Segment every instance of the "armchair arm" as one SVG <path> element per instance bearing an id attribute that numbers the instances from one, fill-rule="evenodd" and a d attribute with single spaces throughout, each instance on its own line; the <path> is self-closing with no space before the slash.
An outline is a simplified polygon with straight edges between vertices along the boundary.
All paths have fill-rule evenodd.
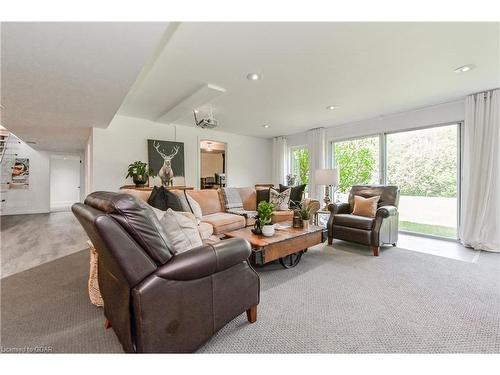
<path id="1" fill-rule="evenodd" d="M 386 206 L 382 206 L 377 209 L 376 216 L 377 218 L 381 217 L 382 218 L 388 218 L 388 217 L 396 215 L 397 211 L 397 209 L 395 206 L 387 205 Z"/>
<path id="2" fill-rule="evenodd" d="M 328 208 L 331 213 L 331 215 L 340 214 L 349 214 L 351 211 L 349 203 L 341 203 L 339 204 L 335 203 L 331 203 L 328 207 Z"/>
<path id="3" fill-rule="evenodd" d="M 248 259 L 251 253 L 251 248 L 249 242 L 240 238 L 235 238 L 222 241 L 212 244 L 204 245 L 176 255 L 168 262 L 157 269 L 155 273 L 159 277 L 171 280 L 192 280 L 202 278 L 229 268 L 239 263 Z"/>

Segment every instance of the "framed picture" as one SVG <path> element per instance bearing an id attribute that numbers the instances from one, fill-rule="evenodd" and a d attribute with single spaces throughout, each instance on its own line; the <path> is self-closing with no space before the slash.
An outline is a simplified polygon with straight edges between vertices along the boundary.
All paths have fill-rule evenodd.
<path id="1" fill-rule="evenodd" d="M 25 189 L 29 188 L 29 173 L 30 171 L 29 158 L 16 158 L 12 170 L 10 188 L 13 189 Z"/>
<path id="2" fill-rule="evenodd" d="M 150 167 L 156 175 L 155 184 L 160 184 L 164 186 L 184 185 L 185 181 L 184 143 L 179 142 L 156 140 L 148 140 L 148 162 Z"/>

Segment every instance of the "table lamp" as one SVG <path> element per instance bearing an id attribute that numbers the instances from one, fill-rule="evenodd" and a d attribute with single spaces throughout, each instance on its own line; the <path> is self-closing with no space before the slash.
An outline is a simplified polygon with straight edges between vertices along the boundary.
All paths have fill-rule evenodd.
<path id="1" fill-rule="evenodd" d="M 339 179 L 339 171 L 336 167 L 332 169 L 319 169 L 315 171 L 315 184 L 320 185 L 325 185 L 325 196 L 324 198 L 325 206 L 322 210 L 328 210 L 328 206 L 331 202 L 329 190 L 330 187 L 334 185 L 335 189 L 338 185 Z"/>

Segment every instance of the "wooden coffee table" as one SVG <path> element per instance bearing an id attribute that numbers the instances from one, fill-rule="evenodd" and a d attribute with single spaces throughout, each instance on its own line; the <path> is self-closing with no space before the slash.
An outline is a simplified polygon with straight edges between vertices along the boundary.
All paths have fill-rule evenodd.
<path id="1" fill-rule="evenodd" d="M 280 223 L 280 225 L 288 225 L 289 227 L 281 229 L 275 230 L 275 234 L 271 237 L 266 237 L 262 235 L 256 235 L 251 231 L 252 227 L 248 227 L 226 233 L 225 236 L 231 238 L 244 238 L 250 242 L 252 249 L 252 260 L 255 265 L 262 265 L 278 259 L 283 267 L 288 268 L 295 267 L 300 261 L 303 253 L 310 247 L 321 243 L 326 240 L 326 231 L 324 227 L 316 226 L 311 225 L 307 231 L 302 228 L 293 228 L 290 223 Z"/>

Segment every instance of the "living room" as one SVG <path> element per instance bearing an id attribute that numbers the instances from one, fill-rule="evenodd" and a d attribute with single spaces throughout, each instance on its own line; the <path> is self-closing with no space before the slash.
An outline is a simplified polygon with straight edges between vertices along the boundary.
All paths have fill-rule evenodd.
<path id="1" fill-rule="evenodd" d="M 114 22 L 75 22 L 62 11 L 60 22 L 17 22 L 20 18 L 2 20 L 1 27 L 1 250 L 1 349 L 12 358 L 24 353 L 103 353 L 220 353 L 269 355 L 315 353 L 342 354 L 426 354 L 451 353 L 499 354 L 500 285 L 500 159 L 500 22 L 378 22 L 343 20 L 295 22 L 264 22 L 257 17 L 244 22 L 212 22 L 220 18 L 209 16 L 193 21 L 119 19 Z"/>

